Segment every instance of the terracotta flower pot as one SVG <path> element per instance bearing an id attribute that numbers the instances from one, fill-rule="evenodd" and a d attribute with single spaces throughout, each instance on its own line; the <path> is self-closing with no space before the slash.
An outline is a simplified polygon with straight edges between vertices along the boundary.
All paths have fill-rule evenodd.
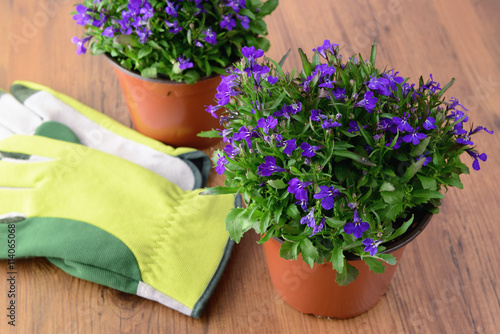
<path id="1" fill-rule="evenodd" d="M 300 254 L 297 261 L 284 259 L 279 256 L 280 241 L 273 238 L 263 244 L 271 280 L 278 293 L 290 306 L 303 313 L 335 318 L 349 318 L 362 314 L 374 306 L 379 301 L 386 291 L 395 272 L 397 265 L 386 265 L 385 273 L 377 274 L 369 270 L 365 263 L 359 259 L 349 260 L 349 263 L 358 269 L 359 274 L 355 281 L 345 286 L 340 286 L 335 282 L 336 274 L 331 263 L 315 264 L 312 268 L 302 260 Z M 400 261 L 407 244 L 421 232 L 430 220 L 431 215 L 427 215 L 410 227 L 408 232 L 392 242 L 383 253 L 392 253 Z"/>
<path id="2" fill-rule="evenodd" d="M 210 130 L 219 126 L 219 120 L 211 116 L 204 108 L 208 105 L 213 104 L 216 89 L 222 79 L 217 75 L 202 79 L 193 84 L 189 84 L 157 79 L 145 78 L 120 66 L 111 58 L 107 56 L 118 77 L 131 117 L 135 129 L 143 134 L 175 147 L 184 146 L 198 148 L 206 148 L 219 142 L 219 138 L 202 138 L 197 136 L 199 132 Z"/>

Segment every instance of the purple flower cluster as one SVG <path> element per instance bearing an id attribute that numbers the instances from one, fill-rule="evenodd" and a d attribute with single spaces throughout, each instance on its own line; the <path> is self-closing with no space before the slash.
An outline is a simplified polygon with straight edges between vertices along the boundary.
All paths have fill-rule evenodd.
<path id="1" fill-rule="evenodd" d="M 236 27 L 237 23 L 236 18 L 244 29 L 249 29 L 250 20 L 248 16 L 239 14 L 241 10 L 246 8 L 246 0 L 227 0 L 222 2 L 223 11 L 226 11 L 223 9 L 229 9 L 227 14 L 223 15 L 220 23 L 219 24 L 221 28 L 226 29 L 230 31 Z"/>

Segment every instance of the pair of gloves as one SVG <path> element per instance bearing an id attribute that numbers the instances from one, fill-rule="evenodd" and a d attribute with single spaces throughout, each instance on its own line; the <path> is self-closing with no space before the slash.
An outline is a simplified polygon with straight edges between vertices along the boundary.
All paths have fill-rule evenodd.
<path id="1" fill-rule="evenodd" d="M 206 155 L 194 149 L 169 147 L 133 131 L 108 117 L 70 98 L 43 86 L 27 82 L 15 82 L 8 93 L 0 90 L 0 258 L 9 259 L 9 240 L 15 239 L 15 258 L 45 257 L 52 263 L 71 275 L 153 300 L 195 318 L 200 316 L 224 269 L 231 252 L 233 244 L 225 230 L 224 218 L 230 210 L 239 204 L 233 195 L 205 196 L 200 195 L 210 170 L 210 161 Z"/>

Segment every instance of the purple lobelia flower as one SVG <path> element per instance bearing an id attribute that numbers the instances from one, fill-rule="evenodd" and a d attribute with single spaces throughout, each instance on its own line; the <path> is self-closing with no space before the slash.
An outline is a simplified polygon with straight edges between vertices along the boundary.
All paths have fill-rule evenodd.
<path id="1" fill-rule="evenodd" d="M 102 36 L 109 37 L 114 37 L 114 35 L 118 30 L 110 26 L 110 27 L 105 28 L 101 34 Z"/>
<path id="2" fill-rule="evenodd" d="M 205 110 L 209 113 L 215 118 L 219 118 L 218 117 L 216 113 L 216 111 L 220 109 L 220 106 L 208 105 Z"/>
<path id="3" fill-rule="evenodd" d="M 270 116 L 266 117 L 268 118 L 260 118 L 257 122 L 257 126 L 262 129 L 265 134 L 268 134 L 270 130 L 271 130 L 275 128 L 278 122 L 274 117 Z"/>
<path id="4" fill-rule="evenodd" d="M 179 33 L 182 29 L 181 25 L 180 27 L 177 20 L 176 20 L 173 22 L 165 21 L 165 23 L 169 29 L 169 32 L 175 34 Z"/>
<path id="5" fill-rule="evenodd" d="M 323 129 L 327 129 L 334 128 L 342 126 L 342 124 L 334 120 L 330 119 L 324 121 L 321 126 Z"/>
<path id="6" fill-rule="evenodd" d="M 305 142 L 301 144 L 300 147 L 303 151 L 301 154 L 302 156 L 310 158 L 315 156 L 315 151 L 316 151 L 322 147 L 320 146 L 313 146 Z"/>
<path id="7" fill-rule="evenodd" d="M 353 222 L 351 223 L 346 223 L 344 226 L 344 232 L 348 234 L 353 234 L 355 238 L 359 238 L 362 237 L 363 232 L 367 231 L 370 227 L 369 223 L 365 222 L 363 222 L 359 215 L 357 210 L 354 210 Z"/>
<path id="8" fill-rule="evenodd" d="M 240 22 L 241 26 L 245 29 L 249 29 L 249 25 L 250 21 L 249 17 L 244 15 L 239 15 L 237 14 L 236 16 Z"/>
<path id="9" fill-rule="evenodd" d="M 254 46 L 249 47 L 245 46 L 244 46 L 241 51 L 243 56 L 248 59 L 249 64 L 255 64 L 257 59 L 263 56 L 264 55 L 264 51 L 260 49 L 258 49 L 256 50 Z"/>
<path id="10" fill-rule="evenodd" d="M 210 27 L 205 30 L 201 32 L 206 36 L 204 38 L 205 42 L 210 43 L 208 44 L 216 45 L 217 43 L 217 36 L 215 32 L 214 33 Z"/>
<path id="11" fill-rule="evenodd" d="M 279 110 L 273 113 L 274 118 L 275 117 L 280 117 L 282 116 L 286 118 L 286 119 L 290 119 L 290 115 L 295 114 L 301 110 L 302 109 L 302 105 L 299 101 L 299 103 L 293 103 L 293 104 L 289 106 L 285 104 L 283 105 L 282 109 Z"/>
<path id="12" fill-rule="evenodd" d="M 178 16 L 177 9 L 173 2 L 167 0 L 166 3 L 167 5 L 165 9 L 166 13 L 171 16 L 175 18 Z"/>
<path id="13" fill-rule="evenodd" d="M 289 181 L 287 191 L 292 194 L 294 194 L 295 198 L 300 201 L 303 200 L 307 201 L 308 199 L 308 193 L 306 188 L 313 183 L 311 181 L 305 182 L 300 181 L 298 178 L 294 178 Z"/>
<path id="14" fill-rule="evenodd" d="M 104 13 L 100 13 L 99 18 L 100 19 L 95 19 L 92 21 L 92 25 L 99 28 L 104 24 L 107 19 L 107 17 Z"/>
<path id="15" fill-rule="evenodd" d="M 73 17 L 73 18 L 76 22 L 76 24 L 84 26 L 90 23 L 94 19 L 88 14 L 92 11 L 83 5 L 80 4 L 76 6 L 77 15 L 76 13 Z"/>
<path id="16" fill-rule="evenodd" d="M 283 152 L 288 155 L 291 155 L 293 151 L 297 148 L 296 141 L 296 139 L 292 139 L 284 141 L 285 147 L 284 151 Z"/>
<path id="17" fill-rule="evenodd" d="M 329 210 L 333 208 L 334 206 L 334 197 L 335 197 L 340 194 L 339 190 L 332 186 L 331 187 L 325 186 L 319 186 L 320 190 L 320 192 L 315 194 L 313 197 L 316 199 L 322 199 L 321 204 L 321 205 L 325 210 Z"/>
<path id="18" fill-rule="evenodd" d="M 428 130 L 435 129 L 436 127 L 435 122 L 437 121 L 432 117 L 427 117 L 427 118 L 422 125 L 424 128 L 424 129 Z"/>
<path id="19" fill-rule="evenodd" d="M 223 15 L 222 20 L 220 23 L 220 27 L 224 29 L 226 29 L 230 31 L 236 26 L 236 22 L 234 18 L 230 15 Z"/>
<path id="20" fill-rule="evenodd" d="M 240 94 L 235 90 L 232 88 L 236 86 L 235 80 L 235 76 L 233 75 L 229 75 L 231 76 L 222 76 L 222 79 L 216 90 L 217 90 L 217 94 L 216 92 L 215 97 L 217 99 L 218 103 L 219 106 L 223 106 L 229 103 L 231 97 Z"/>
<path id="21" fill-rule="evenodd" d="M 227 7 L 231 7 L 232 9 L 235 13 L 239 13 L 241 9 L 241 8 L 245 8 L 245 0 L 226 0 L 225 6 Z"/>
<path id="22" fill-rule="evenodd" d="M 263 176 L 268 177 L 272 175 L 274 173 L 282 172 L 286 172 L 287 171 L 283 168 L 276 165 L 275 158 L 272 156 L 266 156 L 264 159 L 265 162 L 259 165 L 258 168 L 257 174 Z"/>
<path id="23" fill-rule="evenodd" d="M 218 156 L 218 159 L 216 164 L 215 171 L 218 173 L 216 174 L 222 175 L 225 171 L 225 166 L 228 162 L 227 158 L 222 154 L 219 153 L 217 156 Z"/>
<path id="24" fill-rule="evenodd" d="M 470 149 L 465 151 L 474 159 L 472 166 L 474 170 L 479 171 L 480 169 L 479 160 L 485 161 L 487 160 L 487 156 L 484 152 L 480 154 L 473 150 Z"/>
<path id="25" fill-rule="evenodd" d="M 269 84 L 274 85 L 277 81 L 278 83 L 278 77 L 274 77 L 269 75 L 267 77 L 266 75 L 266 80 Z"/>
<path id="26" fill-rule="evenodd" d="M 403 117 L 404 118 L 402 118 L 395 116 L 392 118 L 392 122 L 396 127 L 397 125 L 398 130 L 402 132 L 411 132 L 414 130 L 412 126 L 408 123 L 408 116 L 406 112 Z"/>
<path id="27" fill-rule="evenodd" d="M 389 79 L 383 77 L 379 78 L 375 77 L 370 77 L 370 79 L 367 84 L 370 89 L 374 91 L 378 94 L 386 96 L 391 96 L 392 94 L 391 90 L 390 89 L 391 83 Z"/>
<path id="28" fill-rule="evenodd" d="M 475 134 L 476 133 L 480 131 L 484 131 L 490 134 L 493 134 L 494 132 L 489 130 L 485 127 L 481 126 L 477 126 L 477 127 L 472 130 L 471 130 L 469 135 Z"/>
<path id="29" fill-rule="evenodd" d="M 317 224 L 313 227 L 313 231 L 311 235 L 308 237 L 311 237 L 320 232 L 323 230 L 325 222 L 325 218 L 322 218 L 319 224 Z"/>
<path id="30" fill-rule="evenodd" d="M 408 134 L 403 137 L 404 142 L 409 143 L 411 142 L 413 145 L 417 145 L 421 142 L 420 141 L 427 137 L 427 135 L 422 133 L 419 133 L 417 132 L 419 128 L 418 126 L 412 133 Z"/>
<path id="31" fill-rule="evenodd" d="M 326 116 L 321 114 L 321 110 L 318 109 L 314 109 L 310 111 L 311 115 L 310 118 L 311 120 L 316 122 L 320 122 L 328 117 Z"/>
<path id="32" fill-rule="evenodd" d="M 382 76 L 389 81 L 388 87 L 389 87 L 392 92 L 396 92 L 397 90 L 397 85 L 400 84 L 404 83 L 405 79 L 402 77 L 396 75 L 400 72 L 395 72 L 395 74 L 393 69 L 391 73 L 384 73 Z"/>
<path id="33" fill-rule="evenodd" d="M 224 149 L 223 149 L 227 156 L 231 157 L 229 158 L 234 158 L 235 156 L 239 154 L 240 150 L 239 148 L 233 145 L 229 144 L 225 146 Z"/>
<path id="34" fill-rule="evenodd" d="M 76 51 L 77 55 L 80 55 L 86 53 L 87 49 L 86 50 L 85 44 L 89 39 L 90 41 L 91 36 L 88 36 L 82 39 L 77 38 L 79 37 L 74 36 L 71 41 L 78 46 Z"/>
<path id="35" fill-rule="evenodd" d="M 323 43 L 323 45 L 319 46 L 315 49 L 313 49 L 313 51 L 317 51 L 322 57 L 327 58 L 326 53 L 326 51 L 329 51 L 330 53 L 335 54 L 335 48 L 340 44 L 332 44 L 329 40 L 325 40 Z"/>
<path id="36" fill-rule="evenodd" d="M 437 91 L 441 90 L 439 82 L 434 81 L 433 76 L 434 75 L 430 74 L 430 80 L 424 85 L 421 86 L 423 87 L 421 88 L 430 90 L 432 93 L 436 93 Z"/>
<path id="37" fill-rule="evenodd" d="M 237 133 L 234 133 L 232 139 L 235 141 L 240 141 L 244 140 L 246 141 L 249 148 L 250 150 L 252 147 L 251 136 L 253 135 L 253 131 L 250 131 L 246 126 L 242 126 Z"/>
<path id="38" fill-rule="evenodd" d="M 305 224 L 308 226 L 312 228 L 316 225 L 316 222 L 314 216 L 314 208 L 311 208 L 310 212 L 305 216 L 301 218 L 300 222 L 303 226 Z"/>
<path id="39" fill-rule="evenodd" d="M 358 132 L 359 130 L 358 123 L 357 125 L 356 121 L 350 121 L 349 124 L 349 130 L 348 128 L 347 132 L 352 133 Z"/>
<path id="40" fill-rule="evenodd" d="M 190 68 L 192 68 L 194 63 L 190 62 L 190 58 L 186 59 L 184 55 L 183 55 L 176 60 L 179 62 L 179 69 L 182 70 Z"/>
<path id="41" fill-rule="evenodd" d="M 369 238 L 362 240 L 363 245 L 365 246 L 364 251 L 370 253 L 370 256 L 375 256 L 377 252 L 378 245 L 379 245 L 383 242 L 380 240 L 376 240 Z"/>
<path id="42" fill-rule="evenodd" d="M 336 90 L 332 91 L 333 94 L 335 99 L 342 101 L 346 100 L 345 99 L 345 97 L 346 89 L 337 88 Z"/>
<path id="43" fill-rule="evenodd" d="M 364 93 L 364 96 L 362 100 L 358 101 L 355 105 L 357 107 L 364 107 L 366 111 L 368 111 L 370 114 L 373 110 L 378 100 L 374 95 L 372 91 L 368 91 Z"/>

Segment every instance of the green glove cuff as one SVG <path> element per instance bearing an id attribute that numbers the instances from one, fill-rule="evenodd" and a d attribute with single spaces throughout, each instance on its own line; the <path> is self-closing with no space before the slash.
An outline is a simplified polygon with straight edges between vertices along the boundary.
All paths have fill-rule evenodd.
<path id="1" fill-rule="evenodd" d="M 47 122 L 54 121 L 64 124 L 72 130 L 83 145 L 126 159 L 144 167 L 164 177 L 178 185 L 184 190 L 191 190 L 205 186 L 210 168 L 210 160 L 203 152 L 190 148 L 173 148 L 141 134 L 123 125 L 109 117 L 67 96 L 42 85 L 17 80 L 10 88 L 12 95 L 0 96 L 0 138 L 15 134 L 33 134 L 38 126 L 42 126 Z M 58 135 L 51 135 L 50 138 L 58 138 Z"/>

